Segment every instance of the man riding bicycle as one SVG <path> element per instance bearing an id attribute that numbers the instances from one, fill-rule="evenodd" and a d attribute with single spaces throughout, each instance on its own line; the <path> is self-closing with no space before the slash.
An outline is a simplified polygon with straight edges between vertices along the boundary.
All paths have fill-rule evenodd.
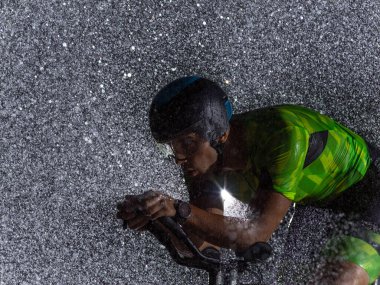
<path id="1" fill-rule="evenodd" d="M 363 179 L 371 165 L 374 156 L 363 139 L 352 131 L 328 117 L 310 109 L 294 105 L 271 106 L 232 116 L 232 108 L 227 96 L 217 84 L 207 79 L 196 76 L 191 76 L 178 79 L 167 85 L 154 97 L 150 111 L 150 125 L 153 136 L 166 152 L 171 153 L 176 163 L 182 167 L 189 192 L 190 202 L 179 201 L 159 192 L 151 191 L 142 195 L 128 196 L 119 209 L 118 217 L 124 219 L 131 229 L 142 230 L 149 222 L 165 216 L 174 217 L 200 250 L 212 252 L 221 247 L 233 249 L 239 254 L 255 243 L 268 241 L 281 222 L 293 202 L 324 206 L 333 205 L 335 200 L 344 198 L 346 193 L 354 191 L 351 186 Z M 369 284 L 380 276 L 380 235 L 367 227 L 335 238 L 332 243 L 337 250 L 330 256 L 321 280 L 326 284 Z M 223 216 L 223 204 L 220 192 L 224 188 L 237 199 L 250 205 L 255 214 L 250 220 Z M 360 214 L 361 218 L 371 225 L 372 229 L 380 224 L 379 207 L 374 207 Z M 341 272 L 336 275 L 329 274 L 331 266 Z M 379 191 L 374 191 L 373 203 L 379 200 Z"/>

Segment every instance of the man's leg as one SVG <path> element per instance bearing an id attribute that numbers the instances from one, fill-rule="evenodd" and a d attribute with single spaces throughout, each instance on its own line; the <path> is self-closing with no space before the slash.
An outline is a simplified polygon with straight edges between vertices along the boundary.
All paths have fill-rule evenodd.
<path id="1" fill-rule="evenodd" d="M 337 266 L 342 270 L 342 274 L 338 276 L 334 284 L 339 285 L 366 285 L 370 283 L 370 281 L 368 273 L 361 267 L 356 264 L 349 262 L 343 262 Z"/>
<path id="2" fill-rule="evenodd" d="M 352 237 L 354 236 L 343 236 L 331 240 L 327 247 L 325 254 L 328 261 L 325 265 L 320 268 L 317 276 L 319 276 L 315 284 L 341 285 L 346 284 L 369 284 L 375 281 L 380 275 L 380 235 L 369 231 L 358 233 L 362 236 Z"/>
<path id="3" fill-rule="evenodd" d="M 346 235 L 346 240 L 343 239 L 341 244 L 337 243 L 329 248 L 334 247 L 336 260 L 328 263 L 319 269 L 319 284 L 369 284 L 380 277 L 380 173 L 379 169 L 380 165 L 380 151 L 374 148 L 370 148 L 373 162 L 368 171 L 365 178 L 351 189 L 349 189 L 336 201 L 339 206 L 338 211 L 343 210 L 346 214 L 342 222 L 340 232 L 335 234 L 338 236 Z M 330 208 L 334 209 L 334 205 Z"/>
<path id="4" fill-rule="evenodd" d="M 325 285 L 368 285 L 370 281 L 368 273 L 361 267 L 351 262 L 331 262 L 320 268 L 317 274 L 318 278 L 312 282 L 312 284 Z"/>

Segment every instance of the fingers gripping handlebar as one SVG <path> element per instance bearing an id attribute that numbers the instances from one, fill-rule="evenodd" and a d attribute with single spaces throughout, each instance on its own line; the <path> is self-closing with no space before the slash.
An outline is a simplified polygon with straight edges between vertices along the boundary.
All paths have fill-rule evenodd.
<path id="1" fill-rule="evenodd" d="M 218 254 L 211 256 L 210 252 L 202 251 L 202 253 L 192 241 L 180 225 L 171 217 L 161 217 L 156 220 L 152 220 L 145 226 L 166 248 L 169 252 L 171 256 L 178 264 L 199 269 L 206 270 L 209 274 L 209 285 L 237 284 L 237 272 L 241 272 L 245 271 L 249 263 L 266 260 L 271 254 L 272 250 L 270 245 L 264 242 L 258 242 L 252 245 L 246 251 L 235 252 L 237 259 L 222 260 L 218 258 Z M 256 274 L 258 280 L 263 280 L 260 272 Z M 123 227 L 128 227 L 127 222 L 124 221 Z M 137 212 L 141 212 L 138 208 L 133 210 Z M 247 283 L 238 283 L 241 284 L 249 284 Z M 257 284 L 263 283 L 259 281 Z"/>
<path id="2" fill-rule="evenodd" d="M 222 260 L 218 258 L 219 254 L 212 251 L 205 250 L 201 252 L 178 223 L 171 217 L 161 217 L 156 220 L 151 220 L 144 227 L 150 231 L 169 252 L 171 256 L 178 264 L 207 271 L 209 275 L 209 285 L 240 284 L 249 284 L 247 283 L 237 283 L 238 273 L 246 270 L 248 262 L 252 262 L 265 260 L 270 256 L 272 249 L 267 243 L 259 242 L 254 244 L 246 250 L 241 252 L 235 252 L 238 259 Z M 256 273 L 257 279 L 262 280 L 262 276 L 260 272 Z M 128 227 L 128 223 L 124 220 L 123 228 Z M 118 209 L 122 208 L 123 204 L 119 204 Z M 141 212 L 138 208 L 133 210 L 137 212 Z M 257 284 L 263 283 L 260 281 Z"/>

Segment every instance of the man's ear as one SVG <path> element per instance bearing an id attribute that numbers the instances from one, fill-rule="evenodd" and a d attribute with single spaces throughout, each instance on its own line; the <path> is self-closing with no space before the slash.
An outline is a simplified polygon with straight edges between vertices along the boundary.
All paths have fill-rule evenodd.
<path id="1" fill-rule="evenodd" d="M 219 137 L 219 143 L 223 143 L 221 144 L 225 143 L 229 135 L 229 128 L 227 131 L 223 133 L 223 135 Z"/>

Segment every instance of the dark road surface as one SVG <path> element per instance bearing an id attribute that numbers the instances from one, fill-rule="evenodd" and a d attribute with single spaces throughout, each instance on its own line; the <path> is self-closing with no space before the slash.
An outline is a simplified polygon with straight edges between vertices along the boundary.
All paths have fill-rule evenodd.
<path id="1" fill-rule="evenodd" d="M 0 0 L 0 284 L 170 284 L 205 284 L 207 273 L 175 265 L 150 234 L 124 231 L 116 216 L 116 203 L 127 194 L 136 194 L 151 189 L 161 190 L 177 198 L 187 196 L 178 168 L 160 157 L 150 136 L 147 116 L 151 99 L 160 87 L 180 76 L 198 74 L 216 80 L 230 95 L 236 112 L 269 105 L 287 103 L 302 104 L 329 115 L 380 147 L 380 1 L 158 1 L 90 1 Z M 263 284 L 303 284 L 307 279 L 311 256 L 317 256 L 328 231 L 335 226 L 337 217 L 324 209 L 297 207 L 289 228 L 290 215 L 273 237 L 274 256 L 268 262 L 258 266 L 264 276 Z M 244 209 L 236 207 L 231 213 L 243 213 Z"/>

